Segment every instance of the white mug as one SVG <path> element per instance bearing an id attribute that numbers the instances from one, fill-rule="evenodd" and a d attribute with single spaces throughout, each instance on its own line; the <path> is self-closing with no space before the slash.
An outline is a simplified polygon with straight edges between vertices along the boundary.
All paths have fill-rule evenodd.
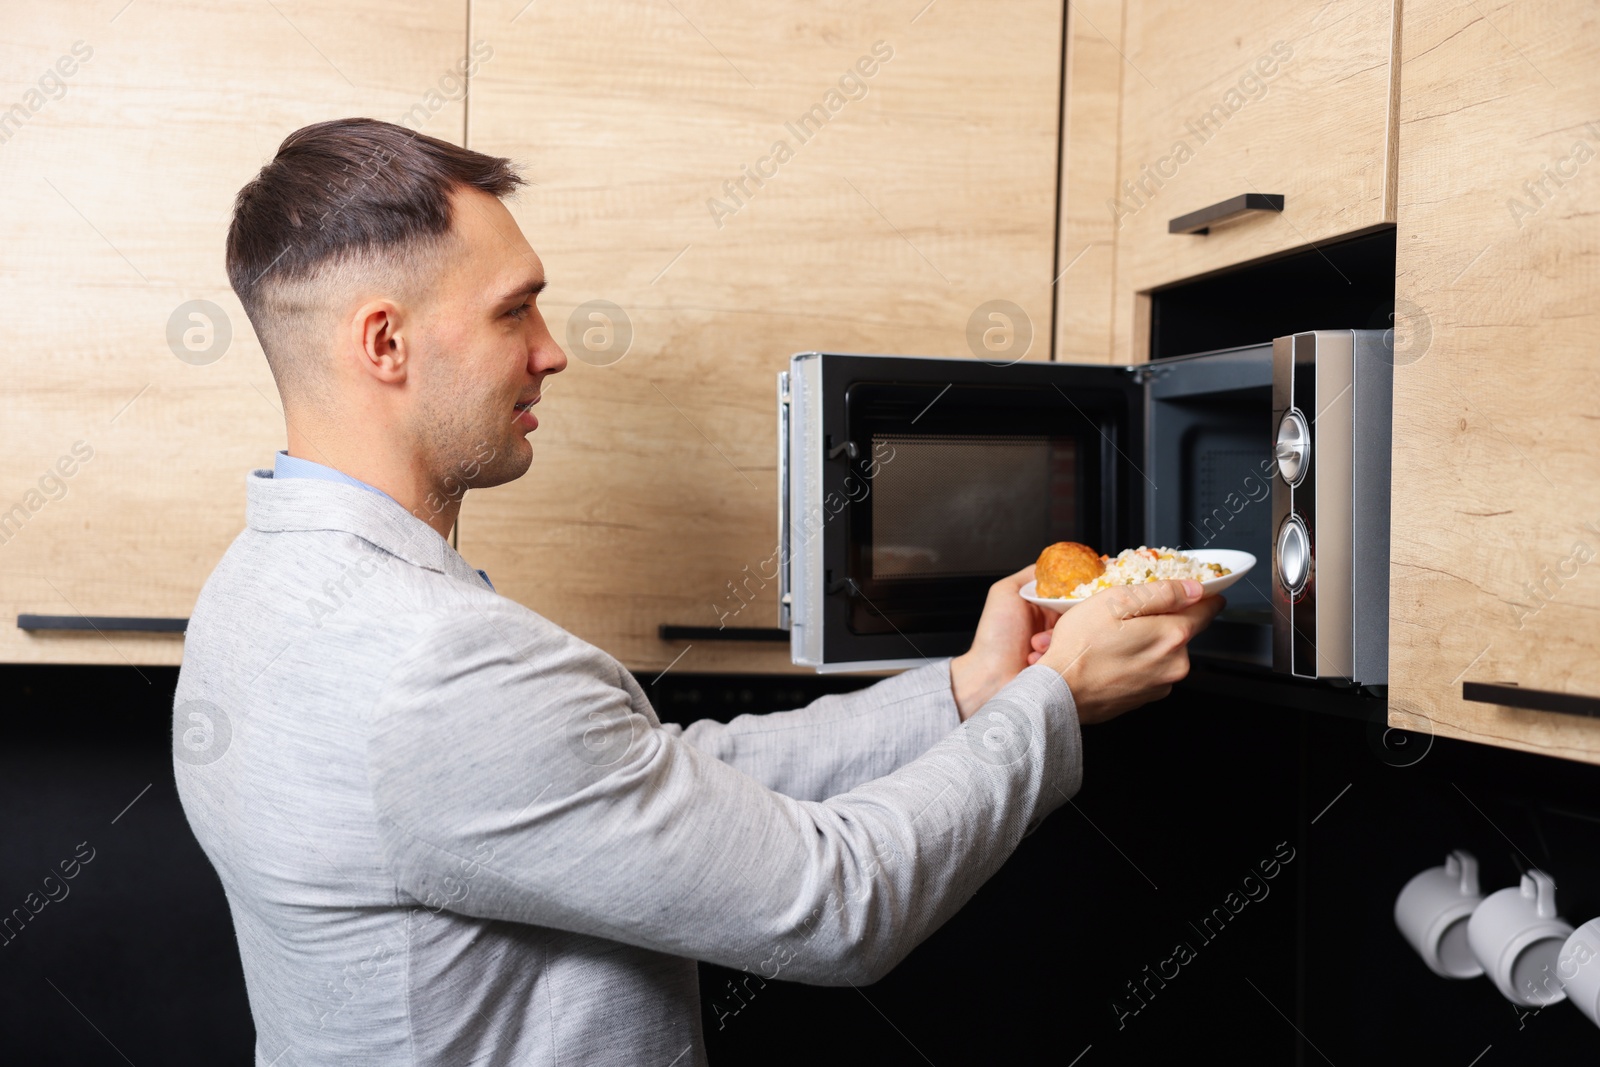
<path id="1" fill-rule="evenodd" d="M 1574 930 L 1556 914 L 1555 882 L 1543 871 L 1525 872 L 1519 886 L 1499 890 L 1482 901 L 1468 921 L 1468 939 L 1472 952 L 1502 995 L 1515 1004 L 1539 1008 L 1564 1000 L 1567 995 L 1557 968 L 1562 947 Z"/>
<path id="2" fill-rule="evenodd" d="M 1556 971 L 1571 1002 L 1596 1025 L 1600 1025 L 1600 918 L 1595 918 L 1580 927 L 1567 939 L 1561 950 Z"/>
<path id="3" fill-rule="evenodd" d="M 1467 931 L 1468 920 L 1482 899 L 1479 889 L 1477 860 L 1463 849 L 1449 854 L 1444 866 L 1431 868 L 1416 875 L 1403 888 L 1395 901 L 1394 918 L 1400 931 L 1433 973 L 1449 978 L 1466 979 L 1480 976 L 1484 971 L 1468 944 Z"/>

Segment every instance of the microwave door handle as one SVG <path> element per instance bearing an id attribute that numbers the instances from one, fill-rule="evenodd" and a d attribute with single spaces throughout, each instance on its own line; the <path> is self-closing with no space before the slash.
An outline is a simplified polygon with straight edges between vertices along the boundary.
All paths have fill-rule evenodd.
<path id="1" fill-rule="evenodd" d="M 777 376 L 778 438 L 777 470 L 778 474 L 779 580 L 779 629 L 791 630 L 791 575 L 790 570 L 791 548 L 790 517 L 791 513 L 789 452 L 791 430 L 789 380 L 789 371 L 780 371 Z"/>

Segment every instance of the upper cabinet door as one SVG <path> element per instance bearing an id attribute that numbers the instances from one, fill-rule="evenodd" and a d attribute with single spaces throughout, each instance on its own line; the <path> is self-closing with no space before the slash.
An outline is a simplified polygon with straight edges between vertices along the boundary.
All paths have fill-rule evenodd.
<path id="1" fill-rule="evenodd" d="M 776 377 L 796 351 L 815 350 L 1042 360 L 1050 356 L 1063 5 L 1057 0 L 865 5 L 844 0 L 691 0 L 607 5 L 474 0 L 472 32 L 494 50 L 471 81 L 469 147 L 522 161 L 532 184 L 508 205 L 546 268 L 550 284 L 538 304 L 571 363 L 548 381 L 530 472 L 513 483 L 468 495 L 460 518 L 460 551 L 502 591 L 643 671 L 792 671 L 787 643 L 660 640 L 661 624 L 770 629 L 778 623 Z"/>
<path id="2" fill-rule="evenodd" d="M 0 309 L 0 660 L 176 664 L 182 656 L 182 636 L 118 632 L 28 633 L 17 628 L 17 615 L 187 617 L 207 576 L 245 522 L 245 475 L 267 465 L 285 439 L 277 392 L 258 344 L 225 276 L 224 245 L 234 197 L 291 131 L 310 123 L 355 115 L 387 119 L 458 143 L 464 127 L 459 63 L 468 59 L 465 9 L 428 0 L 320 3 L 203 4 L 141 1 L 12 5 L 7 11 L 0 81 L 0 121 Z"/>
<path id="3" fill-rule="evenodd" d="M 1600 719 L 1553 709 L 1600 711 L 1600 301 L 1600 45 L 1600 9 L 1590 0 L 1543 0 L 1463 6 L 1451 0 L 1407 0 L 1395 333 L 1390 716 L 1394 726 L 1600 763 Z"/>
<path id="4" fill-rule="evenodd" d="M 1122 358 L 1146 358 L 1141 294 L 1163 285 L 1393 222 L 1396 1 L 1342 0 L 1335 2 L 1128 0 L 1121 77 L 1123 104 L 1117 186 L 1105 207 L 1117 230 L 1114 352 Z M 1283 198 L 1283 212 L 1252 212 L 1212 226 L 1207 234 L 1169 233 L 1170 222 L 1251 194 Z"/>

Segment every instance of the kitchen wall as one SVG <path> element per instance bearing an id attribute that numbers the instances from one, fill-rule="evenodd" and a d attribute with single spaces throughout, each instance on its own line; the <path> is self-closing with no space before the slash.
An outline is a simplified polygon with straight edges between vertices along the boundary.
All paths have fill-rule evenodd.
<path id="1" fill-rule="evenodd" d="M 1240 1062 L 1357 1062 L 1379 1056 L 1451 1063 L 1519 1063 L 1597 1048 L 1600 1035 L 1568 1004 L 1519 1015 L 1482 979 L 1454 983 L 1432 976 L 1399 938 L 1389 912 L 1404 880 L 1462 846 L 1480 857 L 1486 890 L 1509 884 L 1529 864 L 1554 874 L 1568 919 L 1600 916 L 1600 768 L 1453 741 L 1391 734 L 1367 721 L 1234 699 L 1185 685 L 1170 699 L 1088 731 L 1084 790 L 1049 818 L 963 910 L 881 983 L 857 990 L 766 983 L 703 966 L 703 1017 L 713 1063 L 1024 1062 L 1046 1048 L 1061 1062 L 1139 1064 L 1217 1052 Z M 0 896 L 7 909 L 22 906 L 60 860 L 81 857 L 66 896 L 51 902 L 0 947 L 0 1061 L 36 1063 L 249 1063 L 252 1028 L 221 884 L 187 830 L 170 775 L 170 713 L 174 668 L 0 667 L 10 713 L 0 757 L 0 820 L 7 841 Z M 668 675 L 645 683 L 664 719 L 680 721 L 798 705 L 861 681 L 843 678 Z"/>

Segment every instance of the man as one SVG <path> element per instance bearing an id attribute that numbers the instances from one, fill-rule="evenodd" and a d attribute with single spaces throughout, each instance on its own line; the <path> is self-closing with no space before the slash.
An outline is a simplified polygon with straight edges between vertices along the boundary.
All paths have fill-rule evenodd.
<path id="1" fill-rule="evenodd" d="M 257 1033 L 257 1064 L 702 1064 L 696 958 L 770 978 L 834 984 L 873 982 L 956 911 L 1081 780 L 1080 728 L 1162 695 L 1187 671 L 1185 644 L 1221 606 L 1191 582 L 1103 593 L 1056 621 L 1016 595 L 1031 567 L 992 587 L 971 651 L 796 711 L 690 726 L 662 725 L 629 672 L 610 656 L 494 591 L 446 542 L 467 488 L 507 483 L 529 469 L 543 381 L 566 365 L 536 306 L 545 270 L 500 199 L 521 183 L 508 163 L 383 123 L 350 119 L 302 128 L 239 194 L 227 244 L 228 273 L 263 346 L 283 400 L 289 449 L 247 478 L 248 524 L 208 580 L 192 615 L 175 702 L 175 773 L 189 823 L 219 873 L 232 911 Z"/>

